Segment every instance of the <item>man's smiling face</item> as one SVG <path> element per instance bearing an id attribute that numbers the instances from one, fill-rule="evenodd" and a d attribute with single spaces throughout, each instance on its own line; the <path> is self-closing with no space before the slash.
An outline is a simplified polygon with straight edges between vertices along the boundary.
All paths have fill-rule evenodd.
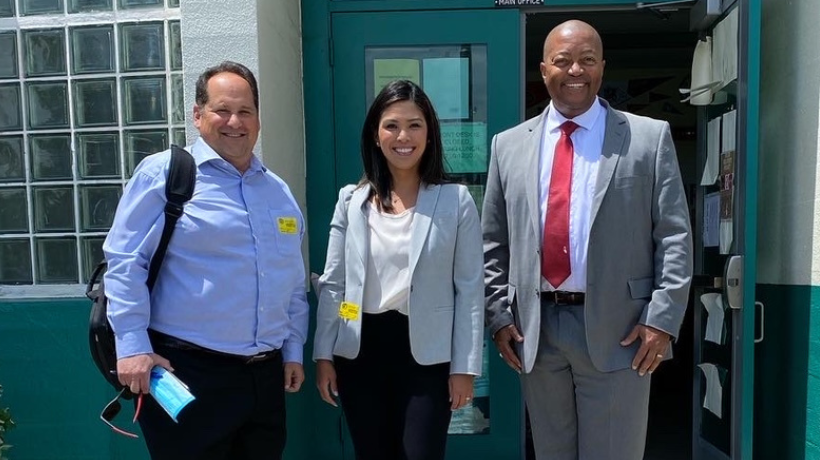
<path id="1" fill-rule="evenodd" d="M 229 72 L 224 72 L 215 75 L 208 80 L 207 88 L 208 100 L 203 106 L 195 105 L 194 110 L 194 122 L 205 142 L 222 157 L 241 171 L 247 169 L 253 154 L 253 148 L 259 135 L 260 123 L 251 88 L 247 81 L 240 76 Z"/>
<path id="2" fill-rule="evenodd" d="M 592 27 L 579 21 L 569 21 L 552 30 L 545 41 L 543 61 L 539 66 L 554 108 L 567 118 L 573 118 L 587 111 L 595 101 L 602 82 L 603 73 L 605 62 L 602 57 L 603 51 L 600 37 Z"/>

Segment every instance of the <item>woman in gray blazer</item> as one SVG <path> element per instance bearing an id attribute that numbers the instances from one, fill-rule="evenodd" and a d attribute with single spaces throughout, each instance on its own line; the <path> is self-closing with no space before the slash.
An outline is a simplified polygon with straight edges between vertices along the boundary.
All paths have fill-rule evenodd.
<path id="1" fill-rule="evenodd" d="M 342 188 L 331 224 L 325 270 L 321 278 L 314 351 L 317 368 L 317 385 L 323 400 L 335 406 L 334 395 L 340 398 L 358 459 L 443 459 L 451 412 L 471 402 L 474 377 L 481 374 L 483 331 L 483 262 L 482 239 L 477 209 L 465 186 L 447 183 L 439 123 L 430 100 L 417 85 L 406 80 L 389 83 L 377 96 L 366 117 L 361 138 L 361 151 L 365 174 L 360 183 Z"/>

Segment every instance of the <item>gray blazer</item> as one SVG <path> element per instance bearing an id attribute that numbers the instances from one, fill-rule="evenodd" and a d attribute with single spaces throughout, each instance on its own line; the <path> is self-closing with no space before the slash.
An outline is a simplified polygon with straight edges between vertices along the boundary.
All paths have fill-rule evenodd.
<path id="1" fill-rule="evenodd" d="M 641 341 L 625 348 L 619 344 L 638 322 L 677 336 L 686 308 L 692 272 L 692 243 L 688 211 L 674 147 L 668 123 L 615 110 L 602 100 L 607 112 L 605 134 L 592 210 L 592 221 L 588 245 L 588 266 L 585 313 L 587 343 L 592 361 L 597 369 L 604 372 L 629 368 Z M 540 321 L 540 271 L 539 150 L 545 118 L 543 114 L 494 136 L 482 215 L 485 259 L 486 323 L 492 333 L 514 322 L 525 338 L 517 349 L 526 373 L 532 369 L 538 349 Z"/>
<path id="2" fill-rule="evenodd" d="M 411 290 L 409 304 L 409 322 L 411 351 L 417 363 L 427 365 L 450 362 L 451 373 L 481 375 L 484 320 L 483 291 L 483 267 L 481 233 L 477 208 L 466 187 L 461 185 L 422 185 L 417 200 L 412 228 L 410 255 Z M 364 207 L 370 194 L 370 187 L 349 185 L 341 189 L 332 221 L 324 272 L 319 281 L 319 298 L 313 359 L 331 359 L 335 355 L 353 359 L 359 354 L 361 333 L 361 310 L 356 320 L 340 318 L 339 311 L 341 301 L 349 301 L 361 307 L 369 247 L 369 229 Z"/>

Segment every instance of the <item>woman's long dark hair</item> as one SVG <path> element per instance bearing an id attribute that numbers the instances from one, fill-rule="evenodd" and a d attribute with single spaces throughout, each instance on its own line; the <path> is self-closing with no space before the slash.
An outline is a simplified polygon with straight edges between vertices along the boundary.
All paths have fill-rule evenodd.
<path id="1" fill-rule="evenodd" d="M 392 211 L 391 193 L 393 178 L 382 150 L 376 143 L 381 116 L 390 105 L 404 101 L 412 101 L 423 113 L 427 127 L 427 143 L 419 165 L 419 173 L 422 183 L 431 184 L 442 184 L 449 180 L 444 167 L 440 124 L 434 108 L 429 98 L 417 84 L 407 80 L 397 80 L 391 82 L 384 87 L 375 99 L 368 112 L 362 129 L 361 140 L 361 151 L 364 173 L 360 185 L 369 184 L 379 199 L 381 209 L 388 212 Z"/>

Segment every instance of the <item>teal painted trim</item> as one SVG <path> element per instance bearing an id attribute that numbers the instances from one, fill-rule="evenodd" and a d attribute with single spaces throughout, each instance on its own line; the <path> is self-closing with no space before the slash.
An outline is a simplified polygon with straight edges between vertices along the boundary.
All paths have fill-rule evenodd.
<path id="1" fill-rule="evenodd" d="M 749 0 L 744 4 L 740 4 L 741 11 L 746 17 L 746 61 L 741 60 L 741 65 L 745 64 L 746 84 L 746 118 L 745 122 L 746 134 L 746 153 L 744 213 L 746 225 L 743 230 L 745 235 L 744 260 L 744 290 L 743 339 L 742 348 L 744 373 L 741 385 L 742 410 L 739 433 L 741 437 L 740 458 L 744 460 L 752 460 L 754 433 L 754 379 L 748 377 L 755 375 L 755 352 L 754 337 L 756 312 L 754 307 L 757 259 L 757 225 L 758 221 L 757 208 L 758 204 L 759 122 L 760 74 L 761 46 L 760 42 L 761 28 L 761 0 Z"/>
<path id="2" fill-rule="evenodd" d="M 340 185 L 336 183 L 336 160 L 334 138 L 333 69 L 330 65 L 331 41 L 329 2 L 325 0 L 302 0 L 301 4 L 306 138 L 306 192 L 309 239 L 309 267 L 311 272 L 323 273 L 329 226 Z M 315 388 L 315 366 L 312 361 L 312 343 L 315 331 L 315 321 L 311 319 L 311 327 L 304 353 L 306 381 L 297 398 L 304 401 L 302 422 L 295 429 L 302 430 L 309 444 L 309 454 L 290 456 L 290 445 L 286 451 L 286 456 L 293 459 L 310 458 L 332 459 L 337 458 L 352 458 L 349 445 L 343 434 L 343 422 L 340 409 L 332 407 L 321 401 Z M 311 317 L 315 319 L 316 297 L 310 294 Z M 349 453 L 344 456 L 345 446 Z"/>
<path id="3" fill-rule="evenodd" d="M 469 9 L 496 9 L 494 0 L 336 0 L 329 2 L 328 7 L 330 12 L 361 12 L 384 11 L 415 11 Z M 519 11 L 537 11 L 541 9 L 557 7 L 588 7 L 621 5 L 634 7 L 636 0 L 546 0 L 544 7 L 532 8 L 522 7 Z M 651 3 L 660 3 L 673 2 L 677 0 L 650 0 Z M 500 10 L 512 8 L 496 8 Z"/>
<path id="4" fill-rule="evenodd" d="M 67 300 L 63 301 L 20 301 L 0 303 L 0 378 L 5 390 L 2 403 L 13 411 L 17 426 L 9 435 L 8 440 L 15 447 L 7 453 L 13 460 L 63 460 L 74 459 L 95 460 L 100 459 L 143 460 L 149 457 L 142 441 L 124 438 L 111 432 L 98 418 L 102 407 L 114 396 L 114 390 L 107 385 L 92 363 L 88 349 L 87 328 L 90 306 L 89 300 Z M 126 403 L 117 422 L 128 428 L 134 410 Z"/>
<path id="5" fill-rule="evenodd" d="M 14 460 L 149 460 L 143 439 L 130 439 L 114 433 L 99 420 L 100 411 L 115 393 L 98 373 L 89 356 L 87 328 L 90 309 L 89 300 L 25 301 L 0 301 L 0 382 L 5 387 L 1 404 L 12 411 L 17 427 L 8 433 L 8 442 L 14 446 L 7 455 Z M 287 395 L 288 441 L 284 459 L 291 460 L 322 457 L 312 455 L 313 433 L 308 394 L 313 393 L 313 385 L 307 383 L 298 395 Z M 127 401 L 117 419 L 118 425 L 139 432 L 138 425 L 132 425 L 133 406 Z"/>
<path id="6" fill-rule="evenodd" d="M 355 12 L 378 11 L 421 11 L 445 9 L 451 10 L 456 9 L 485 9 L 494 7 L 494 0 L 338 0 L 329 2 L 329 8 L 331 12 Z"/>
<path id="7" fill-rule="evenodd" d="M 806 419 L 806 460 L 820 460 L 820 287 L 816 286 L 812 288 L 811 307 L 811 315 L 809 323 L 808 368 Z"/>
<path id="8" fill-rule="evenodd" d="M 818 365 L 818 358 L 811 351 L 810 342 L 814 348 L 820 348 L 820 329 L 810 330 L 810 316 L 817 325 L 820 314 L 820 287 L 776 285 L 757 285 L 757 299 L 765 304 L 765 336 L 763 341 L 755 346 L 754 413 L 755 439 L 743 440 L 753 444 L 753 459 L 777 459 L 802 460 L 809 458 L 810 442 L 808 438 L 817 437 L 818 422 L 807 416 L 812 407 L 820 411 L 820 380 L 811 381 L 810 373 L 811 361 Z M 817 370 L 816 376 L 820 377 L 820 369 Z"/>

